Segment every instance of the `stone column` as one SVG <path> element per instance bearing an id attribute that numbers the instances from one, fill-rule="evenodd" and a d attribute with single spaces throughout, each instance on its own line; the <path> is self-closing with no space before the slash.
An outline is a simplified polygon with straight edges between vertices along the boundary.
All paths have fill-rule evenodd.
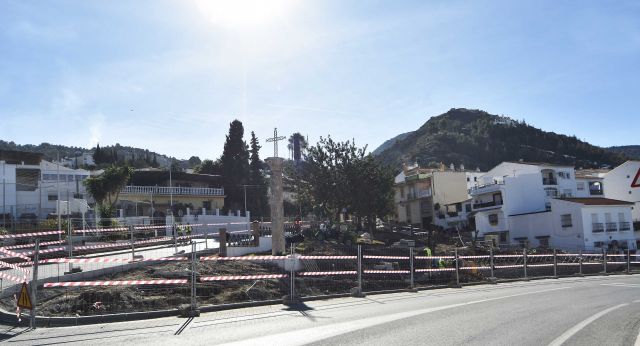
<path id="1" fill-rule="evenodd" d="M 283 194 L 282 169 L 284 159 L 277 157 L 271 157 L 266 159 L 271 169 L 270 188 L 271 192 L 270 201 L 272 228 L 272 255 L 278 255 L 285 253 L 284 225 Z"/>

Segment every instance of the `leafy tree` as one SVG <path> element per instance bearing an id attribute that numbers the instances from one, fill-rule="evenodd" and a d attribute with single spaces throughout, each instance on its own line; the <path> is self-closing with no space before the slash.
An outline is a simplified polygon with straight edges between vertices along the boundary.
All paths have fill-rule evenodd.
<path id="1" fill-rule="evenodd" d="M 223 184 L 226 196 L 225 205 L 225 209 L 230 210 L 235 210 L 242 209 L 244 205 L 244 193 L 242 185 L 246 185 L 248 181 L 249 165 L 249 155 L 246 142 L 243 140 L 244 130 L 242 123 L 237 119 L 230 123 L 229 133 L 226 137 L 226 141 L 224 145 L 223 153 L 220 159 Z"/>
<path id="2" fill-rule="evenodd" d="M 197 156 L 191 156 L 188 161 L 189 164 L 191 168 L 195 168 L 196 167 L 202 163 L 200 158 Z"/>
<path id="3" fill-rule="evenodd" d="M 221 174 L 221 164 L 219 159 L 214 162 L 214 161 L 207 159 L 205 159 L 202 163 L 194 168 L 194 172 L 202 174 L 219 175 Z"/>
<path id="4" fill-rule="evenodd" d="M 87 191 L 95 200 L 99 211 L 102 218 L 110 218 L 113 213 L 121 191 L 126 185 L 133 173 L 133 168 L 129 167 L 121 167 L 111 166 L 106 168 L 102 174 L 90 177 L 84 181 Z"/>

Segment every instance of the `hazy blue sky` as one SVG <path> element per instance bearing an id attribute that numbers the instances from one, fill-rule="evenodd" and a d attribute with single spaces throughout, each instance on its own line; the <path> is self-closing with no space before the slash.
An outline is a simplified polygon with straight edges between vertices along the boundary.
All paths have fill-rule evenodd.
<path id="1" fill-rule="evenodd" d="M 640 144 L 640 1 L 450 1 L 242 0 L 228 1 L 48 1 L 0 0 L 0 138 L 22 144 L 46 142 L 80 146 L 119 144 L 141 147 L 179 157 L 217 158 L 220 154 L 229 123 L 237 117 L 245 124 L 246 137 L 253 129 L 262 141 L 277 127 L 285 136 L 295 131 L 308 135 L 311 143 L 327 133 L 340 140 L 355 139 L 358 146 L 368 144 L 371 150 L 392 136 L 418 128 L 430 117 L 454 107 L 477 108 L 522 119 L 541 129 L 574 135 L 600 146 Z M 263 143 L 263 158 L 272 154 L 272 147 Z"/>

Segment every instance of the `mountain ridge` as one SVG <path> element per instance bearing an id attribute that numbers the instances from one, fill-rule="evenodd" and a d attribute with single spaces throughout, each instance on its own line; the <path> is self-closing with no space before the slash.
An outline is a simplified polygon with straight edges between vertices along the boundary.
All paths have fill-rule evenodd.
<path id="1" fill-rule="evenodd" d="M 515 161 L 519 160 L 563 164 L 571 164 L 579 168 L 613 167 L 628 159 L 625 155 L 592 145 L 575 137 L 542 130 L 529 125 L 524 121 L 518 121 L 506 116 L 491 114 L 479 109 L 453 108 L 445 113 L 429 118 L 423 125 L 400 140 L 393 141 L 397 136 L 387 141 L 393 142 L 381 150 L 375 149 L 376 157 L 382 162 L 399 168 L 402 163 L 417 162 L 424 166 L 437 166 L 441 162 L 447 164 L 463 165 L 470 169 L 487 170 L 504 161 Z"/>

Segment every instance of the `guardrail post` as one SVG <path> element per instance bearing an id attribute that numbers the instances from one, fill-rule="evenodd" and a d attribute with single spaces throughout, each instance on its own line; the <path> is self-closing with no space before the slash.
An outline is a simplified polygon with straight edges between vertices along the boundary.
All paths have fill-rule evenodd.
<path id="1" fill-rule="evenodd" d="M 362 277 L 362 249 L 361 245 L 357 245 L 357 263 L 358 283 L 357 291 L 354 295 L 358 297 L 360 297 L 364 296 L 363 292 Z"/>
<path id="2" fill-rule="evenodd" d="M 607 254 L 606 250 L 603 249 L 603 264 L 604 274 L 607 274 Z"/>
<path id="3" fill-rule="evenodd" d="M 192 244 L 192 252 L 191 285 L 191 309 L 192 313 L 196 313 L 199 314 L 199 310 L 197 313 L 196 291 L 196 262 L 197 258 L 196 253 L 196 244 L 194 241 Z"/>
<path id="4" fill-rule="evenodd" d="M 135 258 L 135 250 L 134 233 L 134 229 L 133 225 L 129 225 L 130 235 L 130 239 L 132 254 L 132 260 L 136 259 Z"/>
<path id="5" fill-rule="evenodd" d="M 409 247 L 409 254 L 410 274 L 410 287 L 413 291 L 414 287 L 414 249 L 413 247 Z"/>
<path id="6" fill-rule="evenodd" d="M 454 251 L 455 269 L 456 283 L 456 287 L 460 287 L 459 274 L 459 259 L 457 247 Z"/>
<path id="7" fill-rule="evenodd" d="M 579 252 L 579 275 L 583 276 L 583 251 L 582 248 Z"/>
<path id="8" fill-rule="evenodd" d="M 39 254 L 40 246 L 40 242 L 37 237 L 35 240 L 33 272 L 33 276 L 30 287 L 31 289 L 31 298 L 32 308 L 30 311 L 30 325 L 31 329 L 36 329 L 36 314 L 37 300 L 38 270 Z"/>
<path id="9" fill-rule="evenodd" d="M 494 259 L 493 246 L 491 246 L 490 249 L 490 278 L 495 278 L 494 271 Z"/>
<path id="10" fill-rule="evenodd" d="M 557 272 L 557 251 L 554 247 L 553 252 L 553 263 L 554 277 L 556 278 L 558 277 Z"/>
<path id="11" fill-rule="evenodd" d="M 630 248 L 627 248 L 627 274 L 630 274 Z"/>
<path id="12" fill-rule="evenodd" d="M 524 279 L 525 281 L 528 280 L 527 273 L 527 249 L 525 248 L 523 248 L 523 263 Z"/>
<path id="13" fill-rule="evenodd" d="M 204 233 L 205 231 L 204 235 L 205 243 L 205 249 L 208 250 L 208 234 L 205 232 L 207 232 L 205 227 Z"/>
<path id="14" fill-rule="evenodd" d="M 219 231 L 219 256 L 222 257 L 226 257 L 227 255 L 227 233 L 226 228 L 220 228 Z"/>

